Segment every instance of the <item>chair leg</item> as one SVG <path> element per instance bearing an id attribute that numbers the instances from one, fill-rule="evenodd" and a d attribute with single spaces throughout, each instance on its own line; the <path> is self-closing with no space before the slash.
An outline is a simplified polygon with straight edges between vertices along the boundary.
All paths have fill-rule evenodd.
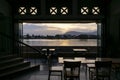
<path id="1" fill-rule="evenodd" d="M 49 71 L 48 80 L 50 80 L 50 77 L 51 73 Z"/>
<path id="2" fill-rule="evenodd" d="M 62 75 L 62 71 L 61 73 L 61 80 L 62 80 L 63 76 Z"/>
<path id="3" fill-rule="evenodd" d="M 64 80 L 66 80 L 65 74 L 64 76 Z"/>

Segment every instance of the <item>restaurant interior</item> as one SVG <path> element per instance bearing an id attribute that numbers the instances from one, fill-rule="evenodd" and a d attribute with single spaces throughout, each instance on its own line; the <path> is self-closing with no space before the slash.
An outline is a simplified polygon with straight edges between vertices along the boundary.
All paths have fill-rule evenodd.
<path id="1" fill-rule="evenodd" d="M 75 80 L 73 79 L 82 80 L 120 80 L 120 25 L 120 8 L 119 10 L 120 4 L 119 6 L 120 1 L 118 0 L 0 0 L 0 80 Z M 40 24 L 44 23 L 45 24 L 41 30 L 42 32 L 47 24 L 57 24 L 55 23 L 64 24 L 88 24 L 95 23 L 97 28 L 96 37 L 96 46 L 86 45 L 86 43 L 82 44 L 82 46 L 77 43 L 77 47 L 76 45 L 72 45 L 68 42 L 69 46 L 65 44 L 61 46 L 56 44 L 54 46 L 54 42 L 50 42 L 50 45 L 40 45 L 38 44 L 33 46 L 28 44 L 24 42 L 24 38 L 25 39 L 23 34 L 24 30 L 24 24 L 28 24 L 26 23 L 35 24 L 40 23 Z M 77 39 L 81 39 L 81 37 L 77 35 Z M 65 40 L 65 39 L 62 34 L 61 38 Z M 62 25 L 64 28 L 68 29 L 66 26 Z M 34 27 L 33 28 L 33 29 L 27 28 L 32 31 L 33 31 Z M 82 36 L 82 38 L 87 38 L 86 37 L 86 36 Z M 71 29 L 72 29 L 76 26 L 72 26 Z M 44 36 L 43 42 L 46 38 Z M 90 27 L 87 29 L 92 30 Z M 27 39 L 28 37 L 30 38 L 31 37 L 27 35 Z M 50 38 L 51 40 L 51 36 L 47 36 Z M 58 35 L 56 38 L 59 39 Z M 78 27 L 81 28 L 81 26 Z M 66 37 L 69 38 L 69 36 Z"/>

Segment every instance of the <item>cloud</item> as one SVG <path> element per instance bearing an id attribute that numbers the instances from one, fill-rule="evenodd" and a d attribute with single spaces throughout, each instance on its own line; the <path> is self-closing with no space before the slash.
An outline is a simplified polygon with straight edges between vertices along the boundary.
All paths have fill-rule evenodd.
<path id="1" fill-rule="evenodd" d="M 67 32 L 70 31 L 85 32 L 90 32 L 98 30 L 97 29 L 97 24 L 95 23 L 83 23 L 85 24 L 81 23 L 23 23 L 23 33 L 24 35 L 27 34 L 33 35 L 31 34 L 40 35 L 49 35 L 62 34 Z"/>

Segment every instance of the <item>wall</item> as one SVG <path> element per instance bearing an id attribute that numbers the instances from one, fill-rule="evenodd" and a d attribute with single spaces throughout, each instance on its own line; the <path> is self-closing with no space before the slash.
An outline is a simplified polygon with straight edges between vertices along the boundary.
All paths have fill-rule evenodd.
<path id="1" fill-rule="evenodd" d="M 102 35 L 105 35 L 105 40 L 104 38 L 105 42 L 104 40 L 105 44 L 105 49 L 106 49 L 105 53 L 106 55 L 104 56 L 111 57 L 119 57 L 120 59 L 120 36 L 119 38 L 120 34 L 119 28 L 120 26 L 120 8 L 119 10 L 120 4 L 119 6 L 120 0 L 111 0 L 110 5 L 109 7 L 108 5 L 109 12 L 107 13 L 107 17 L 106 21 L 107 25 L 104 26 L 106 30 L 105 29 L 105 34 Z M 11 6 L 4 0 L 0 0 L 0 32 L 2 32 L 8 35 L 13 36 L 13 32 L 14 28 L 12 27 L 13 25 L 12 21 L 12 17 Z M 11 52 L 13 44 L 11 43 L 13 42 L 1 36 L 0 37 L 0 53 L 2 53 Z"/>
<path id="2" fill-rule="evenodd" d="M 12 23 L 12 12 L 11 14 L 12 10 L 11 12 L 11 7 L 9 3 L 4 0 L 0 0 L 0 32 L 1 32 L 10 36 L 14 35 L 13 34 Z M 0 34 L 0 54 L 10 53 L 12 50 L 12 41 L 8 38 L 4 36 L 1 36 Z"/>
<path id="3" fill-rule="evenodd" d="M 120 42 L 120 0 L 111 0 L 110 9 L 110 11 L 109 15 L 110 13 L 108 20 L 108 36 L 107 34 L 108 38 L 106 44 L 107 42 L 107 49 L 108 47 L 107 51 L 109 56 L 112 57 L 116 57 L 120 58 L 120 44 L 119 46 Z"/>

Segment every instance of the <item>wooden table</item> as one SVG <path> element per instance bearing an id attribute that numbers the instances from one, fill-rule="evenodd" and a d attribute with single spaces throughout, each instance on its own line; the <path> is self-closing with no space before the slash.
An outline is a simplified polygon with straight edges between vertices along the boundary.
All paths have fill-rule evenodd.
<path id="1" fill-rule="evenodd" d="M 53 48 L 43 48 L 42 51 L 43 53 L 44 51 L 45 55 L 49 55 L 51 53 L 49 52 L 54 52 L 56 50 Z"/>
<path id="2" fill-rule="evenodd" d="M 90 64 L 95 63 L 96 60 L 92 59 L 87 59 L 84 57 L 76 57 L 72 59 L 68 58 L 67 60 L 65 57 L 65 59 L 62 57 L 58 57 L 59 64 L 60 63 L 64 63 L 64 61 L 81 61 L 82 64 Z"/>
<path id="3" fill-rule="evenodd" d="M 112 58 L 101 58 L 91 59 L 87 59 L 84 57 L 76 57 L 72 59 L 66 59 L 65 57 L 65 59 L 62 57 L 58 57 L 59 64 L 60 63 L 62 63 L 63 65 L 64 61 L 81 61 L 81 64 L 84 64 L 86 68 L 85 74 L 86 74 L 87 77 L 87 68 L 90 69 L 88 71 L 91 69 L 95 68 L 95 61 L 112 61 L 112 66 L 116 67 L 115 66 L 115 64 L 120 64 L 120 59 Z M 86 76 L 86 80 L 87 80 L 87 78 Z"/>
<path id="4" fill-rule="evenodd" d="M 96 61 L 112 61 L 112 69 L 116 72 L 119 67 L 120 70 L 120 59 L 116 58 L 96 58 Z M 95 63 L 91 64 L 87 64 L 87 66 L 89 73 L 89 79 L 90 77 L 90 71 L 91 69 L 95 69 Z"/>
<path id="5" fill-rule="evenodd" d="M 72 59 L 68 59 L 70 58 L 66 59 L 65 57 L 65 59 L 62 57 L 58 57 L 58 62 L 62 64 L 65 62 L 63 61 L 73 61 L 71 62 L 77 61 L 81 61 L 81 64 L 85 65 L 85 70 L 86 68 L 85 73 L 86 77 L 87 75 L 87 64 L 94 64 L 96 60 L 91 59 L 87 59 L 84 57 L 76 57 Z M 87 76 L 86 79 L 87 80 Z"/>
<path id="6" fill-rule="evenodd" d="M 73 49 L 73 51 L 78 52 L 86 52 L 87 50 L 88 49 L 83 49 L 79 48 L 81 49 L 78 48 L 77 49 Z"/>

